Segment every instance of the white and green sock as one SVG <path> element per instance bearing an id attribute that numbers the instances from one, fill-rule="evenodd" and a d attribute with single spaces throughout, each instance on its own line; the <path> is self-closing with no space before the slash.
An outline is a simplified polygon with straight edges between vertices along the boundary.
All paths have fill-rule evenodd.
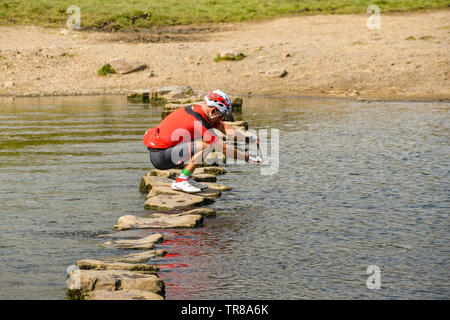
<path id="1" fill-rule="evenodd" d="M 183 169 L 181 173 L 177 179 L 176 178 L 176 182 L 180 182 L 184 180 L 188 180 L 191 176 L 192 174 L 193 173 L 185 169 Z"/>

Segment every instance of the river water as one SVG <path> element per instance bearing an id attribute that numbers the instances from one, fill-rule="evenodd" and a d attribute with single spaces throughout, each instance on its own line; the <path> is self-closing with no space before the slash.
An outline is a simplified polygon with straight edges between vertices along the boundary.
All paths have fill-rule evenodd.
<path id="1" fill-rule="evenodd" d="M 141 237 L 158 231 L 164 234 L 166 241 L 156 247 L 165 249 L 170 254 L 153 262 L 161 267 L 160 275 L 166 282 L 166 299 L 413 299 L 450 298 L 449 279 L 449 221 L 450 193 L 449 144 L 450 120 L 448 103 L 379 102 L 354 102 L 342 100 L 310 99 L 246 98 L 243 117 L 255 129 L 279 129 L 279 165 L 277 174 L 261 175 L 259 166 L 233 164 L 226 166 L 227 174 L 218 178 L 219 182 L 233 188 L 210 206 L 218 211 L 218 217 L 206 219 L 204 227 L 186 230 L 140 230 L 123 233 L 130 237 Z M 145 196 L 137 191 L 140 178 L 152 168 L 141 138 L 146 129 L 160 122 L 161 108 L 129 103 L 122 97 L 67 97 L 63 98 L 43 98 L 3 99 L 0 103 L 0 289 L 0 299 L 65 299 L 66 268 L 81 259 L 117 256 L 129 253 L 100 246 L 120 215 L 131 214 L 141 216 L 150 211 L 143 209 Z M 375 264 L 380 270 L 380 289 L 367 289 L 367 268 Z"/>

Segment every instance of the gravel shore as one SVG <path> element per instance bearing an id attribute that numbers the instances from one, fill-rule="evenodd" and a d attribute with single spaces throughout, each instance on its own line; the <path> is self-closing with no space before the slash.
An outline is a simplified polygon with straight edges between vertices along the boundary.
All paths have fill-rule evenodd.
<path id="1" fill-rule="evenodd" d="M 99 95 L 121 95 L 135 89 L 187 84 L 197 92 L 218 88 L 232 95 L 317 96 L 363 99 L 420 100 L 450 100 L 450 10 L 431 11 L 381 15 L 381 30 L 369 30 L 366 26 L 367 15 L 350 15 L 306 16 L 278 19 L 266 22 L 175 27 L 151 30 L 112 32 L 72 31 L 32 26 L 0 26 L 0 96 Z M 147 64 L 147 69 L 130 74 L 101 76 L 96 71 L 114 57 Z M 218 53 L 227 50 L 244 53 L 246 57 L 239 61 L 213 61 Z"/>

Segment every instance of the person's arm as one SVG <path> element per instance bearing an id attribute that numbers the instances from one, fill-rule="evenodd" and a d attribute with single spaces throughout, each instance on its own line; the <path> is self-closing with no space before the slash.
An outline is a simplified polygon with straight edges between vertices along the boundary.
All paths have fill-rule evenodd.
<path id="1" fill-rule="evenodd" d="M 253 136 L 246 136 L 239 131 L 234 127 L 223 123 L 221 123 L 222 128 L 223 126 L 223 131 L 220 131 L 223 133 L 228 136 L 233 137 L 235 136 L 238 140 L 239 141 L 249 141 L 246 139 L 250 139 L 250 143 L 259 143 L 259 137 L 255 135 Z"/>
<path id="2" fill-rule="evenodd" d="M 231 145 L 227 144 L 219 137 L 215 143 L 214 147 L 226 155 L 228 154 L 227 151 L 229 148 L 233 150 L 233 158 L 242 160 L 243 158 L 247 163 L 249 160 L 249 155 L 240 151 L 235 147 Z"/>
<path id="3" fill-rule="evenodd" d="M 225 154 L 227 154 L 226 151 L 227 148 L 233 148 L 233 151 L 234 159 L 244 159 L 247 163 L 249 160 L 249 155 L 240 151 L 235 147 L 225 144 L 221 138 L 217 143 L 217 144 L 216 148 L 220 149 Z M 237 131 L 233 127 L 226 125 L 221 122 L 218 127 L 215 128 L 226 136 L 231 136 Z"/>
<path id="4" fill-rule="evenodd" d="M 222 121 L 216 129 L 218 130 L 226 136 L 235 136 L 242 141 L 246 141 L 247 137 L 231 126 L 225 124 L 224 125 Z M 234 159 L 245 159 L 245 161 L 254 164 L 258 164 L 263 162 L 263 159 L 258 156 L 257 157 L 253 157 L 246 153 L 243 153 L 233 146 L 234 152 Z M 226 155 L 226 148 L 231 147 L 231 146 L 224 143 L 220 138 L 221 148 Z M 253 136 L 253 142 L 259 143 L 259 136 Z"/>

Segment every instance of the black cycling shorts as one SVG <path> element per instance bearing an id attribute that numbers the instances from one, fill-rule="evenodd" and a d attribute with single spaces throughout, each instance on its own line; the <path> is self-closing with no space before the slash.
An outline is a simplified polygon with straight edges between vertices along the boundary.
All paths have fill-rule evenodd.
<path id="1" fill-rule="evenodd" d="M 150 161 L 157 169 L 164 170 L 178 167 L 188 162 L 195 153 L 195 142 L 193 141 L 181 143 L 171 148 L 163 149 L 148 148 L 150 155 Z"/>

